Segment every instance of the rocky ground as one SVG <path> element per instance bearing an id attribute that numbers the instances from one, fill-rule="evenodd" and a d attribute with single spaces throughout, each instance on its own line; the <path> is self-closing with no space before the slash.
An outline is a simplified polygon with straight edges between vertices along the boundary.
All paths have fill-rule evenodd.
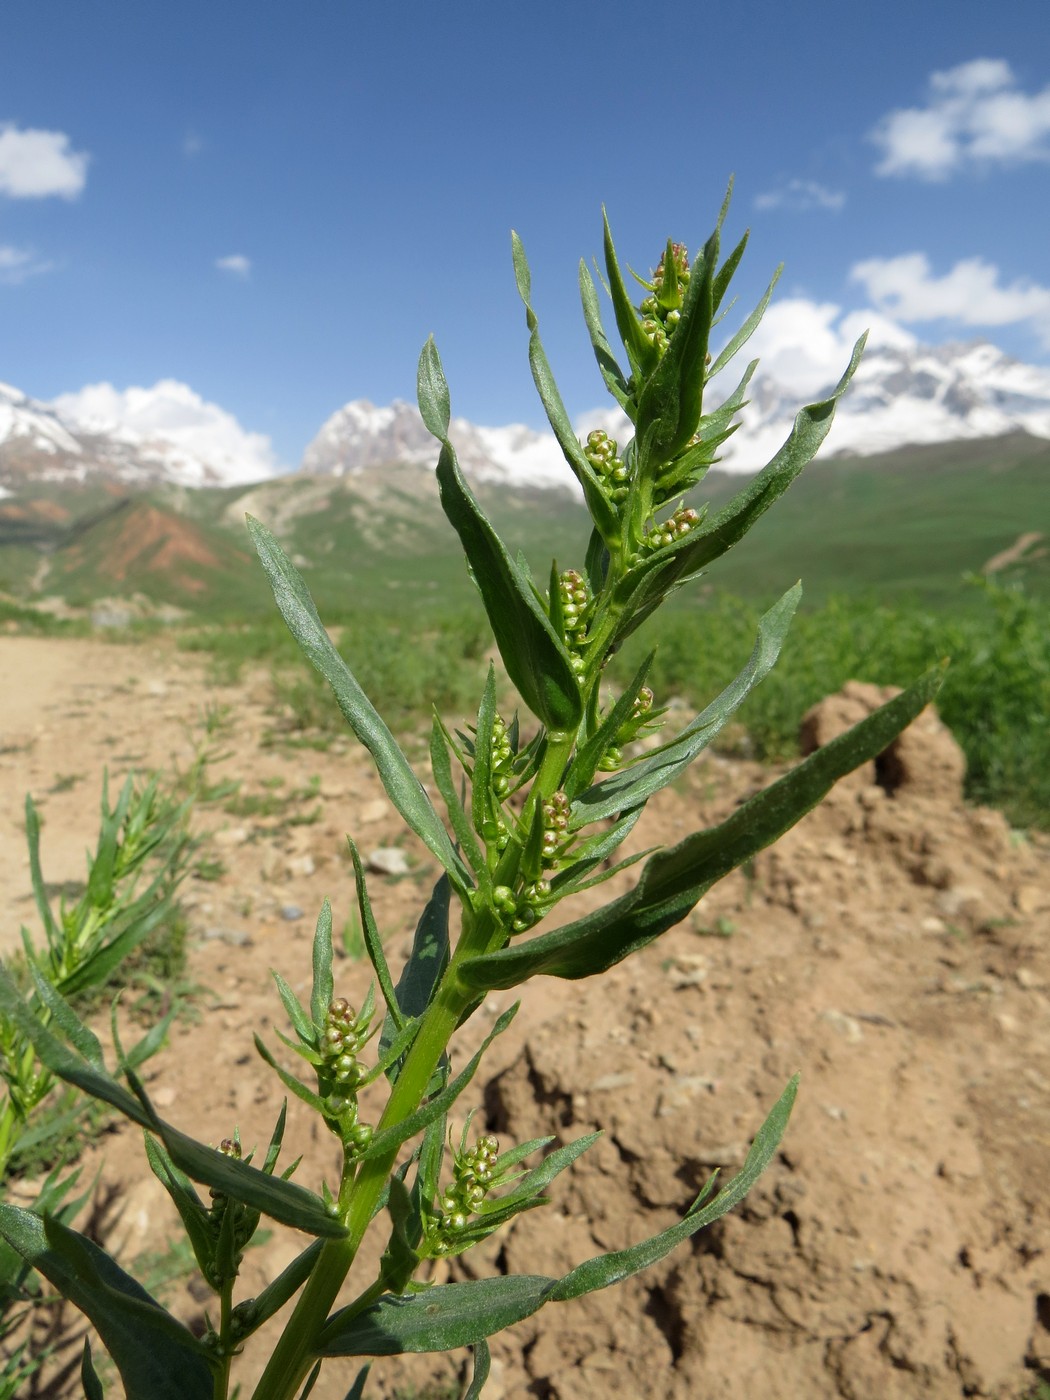
<path id="1" fill-rule="evenodd" d="M 565 1141 L 600 1127 L 603 1140 L 554 1186 L 552 1203 L 454 1266 L 457 1277 L 507 1271 L 551 1274 L 654 1233 L 680 1215 L 712 1168 L 733 1169 L 789 1076 L 801 1069 L 803 1086 L 781 1152 L 741 1209 L 627 1285 L 549 1309 L 493 1341 L 493 1400 L 588 1400 L 592 1397 L 810 1397 L 1022 1400 L 1050 1378 L 1050 843 L 1012 831 L 997 813 L 963 805 L 959 755 L 934 718 L 925 716 L 895 753 L 845 782 L 776 848 L 718 886 L 685 924 L 601 980 L 569 985 L 542 978 L 525 988 L 519 1017 L 494 1046 L 476 1082 L 479 1118 L 507 1144 L 550 1132 Z M 197 1021 L 183 1020 L 149 1070 L 153 1099 L 176 1124 L 216 1143 L 237 1124 L 248 1144 L 268 1137 L 282 1092 L 251 1046 L 254 1031 L 280 1050 L 270 1026 L 282 1020 L 268 969 L 307 989 L 313 917 L 327 894 L 353 945 L 353 895 L 344 837 L 350 831 L 376 866 L 369 889 L 396 965 L 435 873 L 426 851 L 404 834 L 361 750 L 339 739 L 323 752 L 268 739 L 279 725 L 265 674 L 228 689 L 208 685 L 202 663 L 168 648 L 0 637 L 0 870 L 8 906 L 0 938 L 9 949 L 34 916 L 21 825 L 26 790 L 42 804 L 46 877 L 53 885 L 82 878 L 102 773 L 189 764 L 206 709 L 223 718 L 222 753 L 212 777 L 240 780 L 239 796 L 199 810 L 196 826 L 206 837 L 184 896 Z M 145 1171 L 138 1132 L 114 1127 L 87 1150 L 88 1167 L 102 1170 L 95 1218 L 124 1262 L 156 1249 L 172 1227 L 166 1197 Z M 708 756 L 688 784 L 661 795 L 637 836 L 647 847 L 719 818 L 771 776 L 759 766 Z M 401 1399 L 457 1395 L 462 1354 L 377 1364 L 368 1393 Z M 334 1173 L 332 1145 L 296 1102 L 286 1138 L 306 1183 Z M 280 1230 L 247 1256 L 244 1293 L 257 1292 L 300 1248 Z M 814 744 L 875 702 L 863 686 L 827 705 L 807 731 Z M 347 955 L 337 967 L 338 991 L 358 1004 L 368 983 L 367 964 Z M 201 1319 L 205 1298 L 183 1278 L 165 1296 L 185 1318 Z M 333 1363 L 314 1397 L 341 1400 L 353 1376 L 351 1363 Z M 464 1029 L 468 1053 L 511 999 L 503 993 Z"/>

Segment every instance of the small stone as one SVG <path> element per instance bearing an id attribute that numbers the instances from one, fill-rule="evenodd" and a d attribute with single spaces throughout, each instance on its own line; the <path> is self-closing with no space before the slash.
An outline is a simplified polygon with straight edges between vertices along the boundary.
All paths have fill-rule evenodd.
<path id="1" fill-rule="evenodd" d="M 177 1100 L 178 1094 L 176 1089 L 168 1085 L 159 1087 L 151 1096 L 152 1101 L 156 1107 L 167 1109 L 171 1107 Z"/>
<path id="2" fill-rule="evenodd" d="M 849 1043 L 859 1043 L 863 1038 L 863 1031 L 859 1021 L 855 1018 L 835 1009 L 829 1009 L 821 1014 L 821 1019 L 825 1021 L 846 1038 Z"/>
<path id="3" fill-rule="evenodd" d="M 634 1083 L 635 1077 L 633 1073 L 623 1072 L 613 1072 L 600 1077 L 588 1086 L 588 1092 L 600 1092 L 613 1091 L 630 1086 Z"/>
<path id="4" fill-rule="evenodd" d="M 218 926 L 205 929 L 202 936 L 206 940 L 215 940 L 222 941 L 231 946 L 246 946 L 251 944 L 252 940 L 251 934 L 246 930 L 229 928 Z"/>
<path id="5" fill-rule="evenodd" d="M 947 926 L 944 920 L 935 916 L 929 916 L 922 919 L 920 925 L 921 930 L 925 933 L 937 935 L 943 934 L 947 932 Z"/>
<path id="6" fill-rule="evenodd" d="M 286 867 L 289 876 L 310 876 L 314 874 L 316 868 L 313 856 L 306 854 L 287 860 Z"/>
<path id="7" fill-rule="evenodd" d="M 410 869 L 406 856 L 400 848 L 394 847 L 384 847 L 372 851 L 368 857 L 367 866 L 370 871 L 393 877 L 407 875 Z"/>
<path id="8" fill-rule="evenodd" d="M 289 922 L 293 922 L 302 918 L 304 914 L 303 909 L 296 905 L 292 904 L 286 904 L 280 910 L 280 915 L 282 919 Z"/>
<path id="9" fill-rule="evenodd" d="M 374 798 L 358 807 L 354 814 L 354 821 L 356 825 L 372 825 L 384 819 L 390 811 L 389 803 L 384 798 Z"/>
<path id="10" fill-rule="evenodd" d="M 1015 978 L 1019 986 L 1026 990 L 1031 990 L 1040 988 L 1045 985 L 1044 980 L 1027 967 L 1022 967 L 1016 971 Z"/>
<path id="11" fill-rule="evenodd" d="M 1016 1017 L 1006 1012 L 1001 1012 L 994 1017 L 996 1023 L 1004 1034 L 1010 1035 L 1016 1032 L 1019 1028 L 1019 1023 Z"/>
<path id="12" fill-rule="evenodd" d="M 218 846 L 234 846 L 245 844 L 250 838 L 250 831 L 244 827 L 233 827 L 214 832 L 211 839 Z"/>

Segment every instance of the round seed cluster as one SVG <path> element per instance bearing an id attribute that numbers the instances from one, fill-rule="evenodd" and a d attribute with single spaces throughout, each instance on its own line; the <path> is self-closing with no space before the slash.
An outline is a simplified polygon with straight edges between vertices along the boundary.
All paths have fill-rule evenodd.
<path id="1" fill-rule="evenodd" d="M 565 640 L 570 650 L 573 670 L 581 674 L 586 667 L 580 654 L 586 643 L 587 612 L 591 601 L 591 594 L 585 579 L 577 570 L 569 569 L 560 574 L 558 580 L 559 599 Z"/>
<path id="2" fill-rule="evenodd" d="M 621 502 L 628 495 L 629 471 L 619 456 L 617 443 L 603 430 L 597 429 L 589 432 L 584 448 L 585 455 L 597 474 L 607 496 L 614 502 Z"/>
<path id="3" fill-rule="evenodd" d="M 552 867 L 556 865 L 559 852 L 567 838 L 570 812 L 569 800 L 564 792 L 556 791 L 543 805 L 544 830 L 542 841 L 542 858 L 545 866 Z"/>
<path id="4" fill-rule="evenodd" d="M 665 262 L 662 256 L 653 276 L 654 289 L 640 304 L 639 309 L 642 314 L 641 330 L 662 356 L 670 338 L 677 326 L 681 315 L 679 306 L 662 304 L 659 293 L 665 278 Z M 689 280 L 689 265 L 687 251 L 684 245 L 675 243 L 672 247 L 674 269 L 677 279 L 678 300 L 680 304 Z"/>
<path id="5" fill-rule="evenodd" d="M 499 1141 L 492 1135 L 481 1136 L 472 1151 L 455 1154 L 453 1166 L 453 1181 L 441 1196 L 436 1253 L 446 1253 L 449 1248 L 449 1239 L 465 1229 L 471 1216 L 478 1212 L 491 1186 L 498 1156 Z"/>
<path id="6" fill-rule="evenodd" d="M 512 765 L 514 756 L 506 725 L 498 714 L 494 716 L 491 746 L 491 770 L 493 791 L 499 797 L 504 797 L 510 789 Z"/>
<path id="7" fill-rule="evenodd" d="M 695 526 L 700 518 L 698 512 L 691 508 L 679 508 L 669 519 L 651 529 L 645 540 L 646 547 L 652 551 L 668 546 L 685 537 Z"/>
<path id="8" fill-rule="evenodd" d="M 351 1091 L 361 1078 L 363 1073 L 356 1056 L 367 1038 L 367 1028 L 361 1025 L 355 1010 L 346 999 L 339 997 L 330 1004 L 321 1041 L 321 1051 L 327 1068 L 338 1086 Z"/>

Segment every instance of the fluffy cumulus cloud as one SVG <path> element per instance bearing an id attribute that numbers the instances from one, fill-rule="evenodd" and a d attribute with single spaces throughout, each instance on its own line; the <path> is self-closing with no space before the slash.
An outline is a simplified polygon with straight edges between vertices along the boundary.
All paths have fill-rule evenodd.
<path id="1" fill-rule="evenodd" d="M 89 157 L 87 153 L 72 150 L 69 136 L 62 132 L 30 128 L 22 129 L 9 123 L 0 126 L 0 193 L 11 198 L 43 198 L 53 196 L 75 199 L 85 187 Z"/>
<path id="2" fill-rule="evenodd" d="M 39 257 L 32 248 L 21 248 L 10 245 L 0 245 L 0 283 L 15 285 L 22 283 L 32 276 L 48 271 L 54 265 Z"/>
<path id="3" fill-rule="evenodd" d="M 921 107 L 892 110 L 880 120 L 870 135 L 883 154 L 875 172 L 884 176 L 911 176 L 931 181 L 943 180 L 968 168 L 1050 160 L 1050 85 L 1030 94 L 1022 90 L 1008 62 L 1001 59 L 980 58 L 930 76 L 927 103 Z"/>
<path id="4" fill-rule="evenodd" d="M 150 388 L 136 387 L 120 390 L 108 383 L 99 383 L 56 398 L 53 405 L 61 417 L 76 430 L 110 434 L 137 447 L 156 450 L 180 469 L 184 479 L 191 483 L 216 476 L 227 483 L 250 482 L 271 476 L 281 470 L 268 436 L 245 430 L 234 416 L 214 403 L 208 402 L 187 385 L 175 380 L 161 380 Z"/>
<path id="5" fill-rule="evenodd" d="M 758 195 L 754 201 L 755 209 L 762 211 L 784 208 L 793 211 L 823 210 L 830 211 L 840 211 L 847 199 L 844 192 L 832 190 L 815 181 L 796 178 L 787 181 L 774 189 Z"/>
<path id="6" fill-rule="evenodd" d="M 853 266 L 850 279 L 862 285 L 876 307 L 898 322 L 919 323 L 946 320 L 967 327 L 990 327 L 1029 324 L 1046 347 L 1050 349 L 1050 288 L 1024 279 L 1004 284 L 999 268 L 979 257 L 961 260 L 941 276 L 935 275 L 925 254 L 916 252 L 885 259 L 868 259 Z"/>
<path id="7" fill-rule="evenodd" d="M 252 265 L 251 261 L 247 256 L 237 253 L 218 258 L 214 263 L 217 269 L 235 278 L 246 281 L 250 276 Z"/>
<path id="8" fill-rule="evenodd" d="M 841 306 L 832 302 L 817 302 L 803 298 L 788 298 L 772 303 L 751 340 L 723 376 L 741 372 L 747 360 L 760 357 L 762 372 L 789 393 L 803 398 L 833 386 L 845 368 L 856 340 L 867 329 L 870 348 L 912 349 L 917 339 L 892 319 L 872 309 L 844 313 Z M 727 392 L 733 387 L 727 383 L 718 385 Z"/>

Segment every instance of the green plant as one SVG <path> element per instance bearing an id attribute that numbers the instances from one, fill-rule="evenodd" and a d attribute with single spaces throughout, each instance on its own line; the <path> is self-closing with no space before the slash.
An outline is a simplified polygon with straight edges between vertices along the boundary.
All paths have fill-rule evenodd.
<path id="1" fill-rule="evenodd" d="M 0 979 L 0 1002 L 52 1071 L 117 1108 L 146 1131 L 149 1164 L 173 1198 L 215 1302 L 207 1333 L 195 1338 L 94 1244 L 56 1220 L 1 1207 L 3 1236 L 88 1315 L 135 1400 L 226 1400 L 238 1352 L 264 1323 L 299 1295 L 254 1390 L 254 1400 L 307 1397 L 326 1359 L 472 1347 L 474 1376 L 465 1395 L 479 1396 L 489 1370 L 488 1336 L 544 1307 L 603 1288 L 644 1268 L 736 1205 L 770 1160 L 784 1131 L 798 1085 L 793 1078 L 759 1129 L 741 1172 L 720 1189 L 712 1176 L 682 1220 L 640 1245 L 585 1261 L 562 1278 L 502 1276 L 438 1285 L 426 1283 L 426 1261 L 457 1256 L 516 1216 L 546 1203 L 548 1186 L 594 1141 L 540 1139 L 501 1150 L 489 1133 L 450 1129 L 449 1113 L 465 1094 L 490 1043 L 510 1025 L 516 1005 L 497 1018 L 478 1052 L 454 1069 L 454 1034 L 493 990 L 518 987 L 538 974 L 577 980 L 602 973 L 685 917 L 712 884 L 782 834 L 846 772 L 881 751 L 935 693 L 936 671 L 744 804 L 727 820 L 667 848 L 615 861 L 651 796 L 673 782 L 719 733 L 775 662 L 800 595 L 796 584 L 760 619 L 752 656 L 738 676 L 680 732 L 642 753 L 631 746 L 657 725 L 661 712 L 647 683 L 654 657 L 646 656 L 617 696 L 605 690 L 608 659 L 665 601 L 740 540 L 818 450 L 859 359 L 860 343 L 834 393 L 800 412 L 788 440 L 769 466 L 712 517 L 682 504 L 735 426 L 754 364 L 719 408 L 703 412 L 704 386 L 749 339 L 773 289 L 715 357 L 708 342 L 747 236 L 719 263 L 726 198 L 717 227 L 691 268 L 681 245 L 669 243 L 638 307 L 632 305 L 607 224 L 604 277 L 628 363 L 620 368 L 601 322 L 596 283 L 580 268 L 585 319 L 603 380 L 634 425 L 634 440 L 622 447 L 598 431 L 581 444 L 571 429 L 539 337 L 524 250 L 514 237 L 514 268 L 530 331 L 529 363 L 549 420 L 587 502 L 593 529 L 574 569 L 552 564 L 546 587 L 504 545 L 463 478 L 449 436 L 449 393 L 433 341 L 422 350 L 418 376 L 420 412 L 440 445 L 437 472 L 442 507 L 468 558 L 506 674 L 525 713 L 499 712 L 495 669 L 490 667 L 472 723 L 454 732 L 435 714 L 430 746 L 433 787 L 444 803 L 448 825 L 323 625 L 305 584 L 272 535 L 255 520 L 248 526 L 286 623 L 375 763 L 389 798 L 444 871 L 419 918 L 412 953 L 396 987 L 388 969 L 356 846 L 351 844 L 362 933 L 376 981 L 360 1009 L 335 993 L 331 909 L 326 901 L 316 924 L 310 1005 L 275 977 L 293 1034 L 278 1037 L 307 1066 L 305 1081 L 290 1073 L 259 1038 L 256 1047 L 287 1088 L 314 1111 L 342 1146 L 340 1181 L 315 1192 L 276 1171 L 286 1123 L 283 1109 L 259 1163 L 244 1155 L 236 1133 L 214 1149 L 161 1119 L 120 1047 L 116 1075 L 106 1069 L 98 1042 L 56 995 L 51 1028 L 37 1025 L 9 980 Z M 263 1215 L 316 1237 L 260 1296 L 236 1302 L 234 1293 L 241 1255 Z M 603 907 L 548 927 L 558 904 L 644 860 L 632 888 Z M 388 1239 L 377 1271 L 355 1280 L 346 1303 L 332 1311 L 372 1226 Z M 376 1122 L 364 1122 L 362 1090 L 383 1087 L 386 1102 Z M 103 1392 L 87 1354 L 83 1386 L 92 1400 Z M 367 1366 L 348 1394 L 361 1396 Z"/>

